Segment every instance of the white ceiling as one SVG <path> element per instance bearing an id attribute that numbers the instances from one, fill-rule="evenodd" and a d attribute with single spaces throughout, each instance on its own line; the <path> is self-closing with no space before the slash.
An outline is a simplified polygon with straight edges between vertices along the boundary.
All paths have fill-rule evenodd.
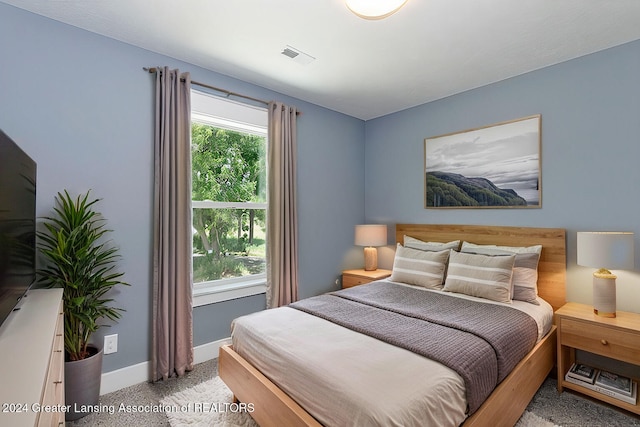
<path id="1" fill-rule="evenodd" d="M 358 18 L 347 9 L 342 0 L 51 0 L 0 0 L 5 3 L 264 87 L 365 120 L 377 117 L 640 38 L 640 0 L 409 0 L 403 9 L 383 20 L 369 21 Z M 307 65 L 301 65 L 280 53 L 288 45 L 317 59 Z"/>

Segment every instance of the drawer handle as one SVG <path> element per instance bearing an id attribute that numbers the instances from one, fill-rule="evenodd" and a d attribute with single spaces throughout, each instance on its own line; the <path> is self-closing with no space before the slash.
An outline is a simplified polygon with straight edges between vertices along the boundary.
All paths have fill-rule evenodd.
<path id="1" fill-rule="evenodd" d="M 601 344 L 606 346 L 607 344 L 608 346 L 608 341 L 604 339 L 602 339 L 601 342 Z"/>
<path id="2" fill-rule="evenodd" d="M 62 384 L 62 382 L 60 379 L 59 381 L 55 381 L 52 383 L 57 384 Z"/>

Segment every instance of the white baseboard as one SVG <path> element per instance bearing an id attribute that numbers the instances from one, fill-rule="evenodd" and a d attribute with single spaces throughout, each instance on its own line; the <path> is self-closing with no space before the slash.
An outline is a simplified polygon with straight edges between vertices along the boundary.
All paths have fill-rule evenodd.
<path id="1" fill-rule="evenodd" d="M 137 384 L 150 380 L 151 362 L 148 361 L 102 374 L 101 381 L 100 396 L 109 393 Z M 219 348 L 223 345 L 230 343 L 230 338 L 227 338 L 194 347 L 194 363 L 201 363 L 214 358 L 218 357 Z"/>
<path id="2" fill-rule="evenodd" d="M 198 346 L 194 347 L 194 362 L 195 364 L 204 362 L 218 357 L 220 347 L 227 344 L 231 344 L 231 338 L 227 338 L 208 343 Z"/>

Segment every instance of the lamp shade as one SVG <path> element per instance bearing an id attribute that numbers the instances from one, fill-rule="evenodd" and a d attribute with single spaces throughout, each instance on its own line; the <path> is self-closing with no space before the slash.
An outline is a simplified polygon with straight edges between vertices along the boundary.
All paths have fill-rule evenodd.
<path id="1" fill-rule="evenodd" d="M 366 225 L 356 225 L 355 230 L 355 245 L 362 246 L 383 246 L 387 244 L 387 225 L 368 224 Z"/>
<path id="2" fill-rule="evenodd" d="M 599 268 L 614 269 L 634 269 L 634 233 L 630 232 L 577 232 L 577 265 Z"/>
<path id="3" fill-rule="evenodd" d="M 346 0 L 346 5 L 353 13 L 362 18 L 372 20 L 382 19 L 391 15 L 400 9 L 408 0 Z"/>

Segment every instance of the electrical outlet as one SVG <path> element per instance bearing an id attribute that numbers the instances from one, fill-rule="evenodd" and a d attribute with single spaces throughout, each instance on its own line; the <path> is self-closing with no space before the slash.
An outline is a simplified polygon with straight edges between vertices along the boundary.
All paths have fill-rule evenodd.
<path id="1" fill-rule="evenodd" d="M 104 336 L 104 354 L 109 354 L 117 352 L 117 345 L 118 335 L 116 334 L 111 334 L 113 335 L 108 335 Z"/>

